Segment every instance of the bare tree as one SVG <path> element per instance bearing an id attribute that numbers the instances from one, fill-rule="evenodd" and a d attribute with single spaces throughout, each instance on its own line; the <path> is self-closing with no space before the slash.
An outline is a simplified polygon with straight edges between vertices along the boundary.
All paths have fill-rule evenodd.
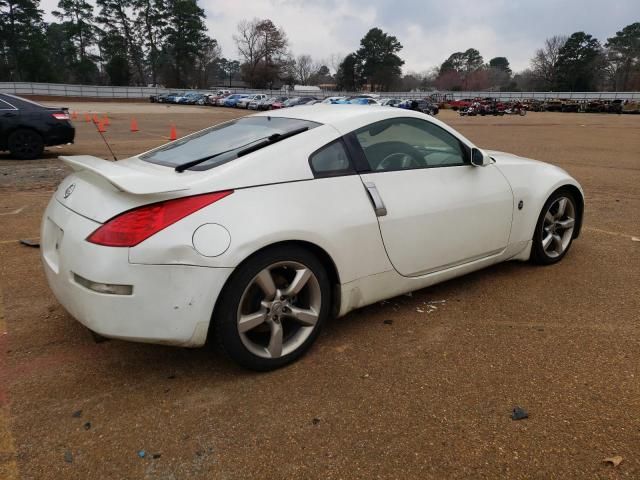
<path id="1" fill-rule="evenodd" d="M 533 75 L 541 80 L 544 84 L 545 88 L 550 89 L 554 88 L 557 82 L 557 70 L 560 50 L 565 44 L 567 40 L 567 36 L 554 36 L 545 40 L 544 48 L 537 50 L 535 55 L 531 62 L 531 68 Z"/>
<path id="2" fill-rule="evenodd" d="M 287 54 L 288 41 L 285 33 L 281 28 L 277 28 L 270 19 L 254 19 L 250 21 L 243 21 L 238 24 L 238 32 L 234 37 L 239 53 L 243 59 L 241 70 L 244 79 L 248 81 L 253 87 L 267 87 L 280 77 Z"/>
<path id="3" fill-rule="evenodd" d="M 295 72 L 296 80 L 302 85 L 308 85 L 311 78 L 316 72 L 318 68 L 317 68 L 312 59 L 311 55 L 299 55 L 295 61 Z"/>
<path id="4" fill-rule="evenodd" d="M 260 22 L 258 19 L 253 19 L 252 21 L 242 20 L 237 27 L 238 33 L 232 37 L 236 43 L 238 51 L 246 64 L 250 67 L 251 71 L 255 69 L 260 60 L 264 57 L 264 45 L 262 41 L 262 36 L 258 26 Z"/>

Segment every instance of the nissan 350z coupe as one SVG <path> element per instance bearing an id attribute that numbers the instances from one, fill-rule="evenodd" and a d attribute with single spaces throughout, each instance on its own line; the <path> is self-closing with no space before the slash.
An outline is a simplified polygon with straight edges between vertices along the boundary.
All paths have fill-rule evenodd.
<path id="1" fill-rule="evenodd" d="M 393 296 L 415 290 L 506 260 L 530 260 L 541 265 L 561 261 L 580 232 L 584 207 L 583 192 L 578 182 L 558 167 L 500 152 L 483 151 L 447 125 L 421 113 L 387 107 L 319 105 L 256 114 L 217 125 L 126 160 L 112 162 L 89 156 L 61 157 L 75 172 L 64 180 L 49 203 L 42 221 L 41 252 L 49 287 L 71 315 L 94 332 L 111 338 L 194 347 L 213 337 L 233 360 L 250 369 L 271 370 L 296 360 L 312 345 L 326 319 Z"/>

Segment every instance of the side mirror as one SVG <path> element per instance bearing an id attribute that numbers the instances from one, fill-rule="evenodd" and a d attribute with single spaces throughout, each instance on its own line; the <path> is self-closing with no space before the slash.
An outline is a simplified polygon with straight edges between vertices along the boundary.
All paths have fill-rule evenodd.
<path id="1" fill-rule="evenodd" d="M 483 152 L 483 151 L 479 149 L 474 147 L 471 154 L 471 164 L 474 166 L 484 166 L 488 165 L 492 163 L 491 157 Z"/>

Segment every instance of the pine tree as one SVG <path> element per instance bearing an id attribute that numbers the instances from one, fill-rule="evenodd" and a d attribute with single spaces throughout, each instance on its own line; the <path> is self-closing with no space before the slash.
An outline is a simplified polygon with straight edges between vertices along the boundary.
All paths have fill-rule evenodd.
<path id="1" fill-rule="evenodd" d="M 134 83 L 141 84 L 146 83 L 142 49 L 136 22 L 130 15 L 135 5 L 135 0 L 96 0 L 100 10 L 97 20 L 102 26 L 103 34 L 100 44 L 103 56 L 110 55 L 103 59 L 108 63 L 114 61 L 122 68 L 126 62 L 126 71 L 129 72 L 131 64 L 136 73 Z M 123 78 L 120 78 L 118 84 L 122 84 Z M 127 82 L 131 81 L 130 77 Z M 117 61 L 114 57 L 118 57 Z"/>
<path id="2" fill-rule="evenodd" d="M 91 84 L 96 82 L 98 77 L 98 69 L 95 63 L 98 57 L 91 48 L 97 45 L 97 36 L 98 30 L 94 23 L 93 6 L 85 0 L 60 0 L 58 4 L 58 10 L 52 12 L 54 16 L 60 20 L 67 37 L 74 48 L 72 63 L 67 67 L 71 74 L 72 81 Z"/>
<path id="3" fill-rule="evenodd" d="M 195 0 L 167 0 L 165 4 L 166 8 L 166 24 L 163 33 L 163 55 L 167 62 L 167 83 L 173 86 L 181 87 L 188 86 L 190 81 L 194 81 L 194 66 L 201 49 L 206 47 L 207 40 L 206 29 L 204 22 L 204 10 L 198 6 Z"/>
<path id="4" fill-rule="evenodd" d="M 51 75 L 47 58 L 47 44 L 44 32 L 44 24 L 38 0 L 0 0 L 0 80 L 27 81 L 48 81 Z"/>

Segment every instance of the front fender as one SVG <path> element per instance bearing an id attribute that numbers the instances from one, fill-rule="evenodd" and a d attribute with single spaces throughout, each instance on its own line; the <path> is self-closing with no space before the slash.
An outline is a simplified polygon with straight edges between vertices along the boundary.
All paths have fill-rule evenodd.
<path id="1" fill-rule="evenodd" d="M 515 206 L 511 237 L 511 243 L 531 240 L 538 218 L 546 200 L 557 190 L 563 187 L 571 188 L 580 195 L 579 202 L 579 208 L 582 216 L 584 205 L 584 192 L 579 182 L 561 168 L 551 164 L 494 151 L 488 151 L 489 155 L 496 161 L 495 165 L 503 174 L 510 184 L 513 192 Z M 581 223 L 580 219 L 576 230 L 575 237 L 579 234 Z M 523 208 L 518 208 L 521 201 Z"/>

